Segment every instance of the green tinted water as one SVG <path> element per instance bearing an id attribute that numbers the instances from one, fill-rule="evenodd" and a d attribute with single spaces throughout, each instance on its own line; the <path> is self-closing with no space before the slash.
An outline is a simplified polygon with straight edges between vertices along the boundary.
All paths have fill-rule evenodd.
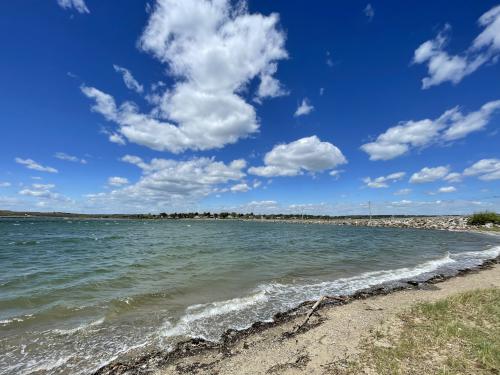
<path id="1" fill-rule="evenodd" d="M 325 225 L 227 221 L 67 220 L 26 218 L 22 219 L 0 219 L 0 374 L 70 374 L 89 373 L 117 356 L 130 351 L 169 348 L 178 340 L 195 336 L 216 340 L 227 328 L 243 328 L 258 320 L 269 320 L 273 314 L 324 294 L 348 293 L 372 285 L 445 269 L 450 270 L 479 263 L 500 253 L 496 237 L 475 234 L 388 228 L 340 227 Z"/>

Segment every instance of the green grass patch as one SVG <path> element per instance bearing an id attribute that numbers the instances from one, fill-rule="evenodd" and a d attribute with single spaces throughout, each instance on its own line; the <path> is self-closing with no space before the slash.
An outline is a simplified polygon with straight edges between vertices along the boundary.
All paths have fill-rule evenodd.
<path id="1" fill-rule="evenodd" d="M 500 214 L 498 214 L 494 212 L 484 211 L 485 212 L 480 212 L 473 214 L 470 218 L 469 216 L 468 223 L 470 225 L 483 225 L 488 223 L 499 224 L 500 224 Z"/>
<path id="2" fill-rule="evenodd" d="M 365 373 L 386 374 L 437 374 L 441 375 L 462 374 L 500 374 L 500 288 L 474 291 L 456 295 L 434 303 L 420 303 L 400 316 L 400 321 L 396 324 L 385 327 L 383 332 L 378 331 L 372 334 L 363 347 L 363 351 L 356 360 L 333 372 L 337 374 L 361 374 Z"/>

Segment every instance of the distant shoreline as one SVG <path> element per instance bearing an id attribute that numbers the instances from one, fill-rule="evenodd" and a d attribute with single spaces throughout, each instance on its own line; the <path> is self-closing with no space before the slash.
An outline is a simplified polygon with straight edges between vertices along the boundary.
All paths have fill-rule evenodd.
<path id="1" fill-rule="evenodd" d="M 167 221 L 171 220 L 208 221 L 239 221 L 308 224 L 325 224 L 341 226 L 382 227 L 446 230 L 451 231 L 496 232 L 500 233 L 500 225 L 487 225 L 477 226 L 467 224 L 469 216 L 461 215 L 438 215 L 434 216 L 394 215 L 375 215 L 371 217 L 358 215 L 348 216 L 339 216 L 287 215 L 282 214 L 264 215 L 242 214 L 222 216 L 219 214 L 199 215 L 195 213 L 185 214 L 145 215 L 140 214 L 136 215 L 116 214 L 110 215 L 102 214 L 85 214 L 29 212 L 0 211 L 0 218 L 15 218 L 19 219 L 38 218 L 55 218 L 77 220 L 144 220 Z"/>

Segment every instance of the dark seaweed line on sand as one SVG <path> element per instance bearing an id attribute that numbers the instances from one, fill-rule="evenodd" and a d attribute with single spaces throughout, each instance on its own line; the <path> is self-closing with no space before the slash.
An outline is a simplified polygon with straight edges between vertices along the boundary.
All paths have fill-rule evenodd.
<path id="1" fill-rule="evenodd" d="M 150 375 L 159 369 L 179 359 L 185 358 L 205 352 L 216 352 L 222 354 L 222 358 L 232 356 L 231 348 L 237 342 L 251 335 L 260 333 L 268 329 L 290 321 L 299 316 L 306 314 L 316 301 L 305 301 L 296 307 L 285 312 L 275 314 L 272 322 L 255 322 L 249 328 L 241 330 L 229 329 L 222 335 L 220 342 L 213 342 L 198 338 L 191 339 L 178 343 L 173 350 L 169 351 L 160 350 L 141 355 L 127 360 L 116 360 L 98 369 L 93 375 Z M 422 289 L 432 288 L 434 284 L 439 283 L 454 277 L 464 276 L 468 274 L 491 268 L 496 264 L 500 263 L 500 256 L 493 259 L 487 260 L 478 266 L 461 269 L 455 272 L 446 274 L 442 273 L 433 276 L 425 280 L 421 280 L 417 278 L 386 284 L 382 284 L 360 290 L 350 296 L 327 296 L 323 302 L 319 305 L 318 310 L 327 306 L 337 306 L 347 304 L 355 300 L 363 300 L 374 296 L 385 295 L 401 290 Z M 285 338 L 302 333 L 314 327 L 306 324 L 294 333 L 288 333 Z"/>

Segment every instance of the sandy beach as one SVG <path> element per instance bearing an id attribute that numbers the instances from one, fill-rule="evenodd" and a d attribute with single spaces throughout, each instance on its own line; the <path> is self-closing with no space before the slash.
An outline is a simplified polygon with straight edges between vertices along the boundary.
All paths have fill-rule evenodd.
<path id="1" fill-rule="evenodd" d="M 376 329 L 398 324 L 399 314 L 420 302 L 432 302 L 460 293 L 479 289 L 500 288 L 500 266 L 497 259 L 475 270 L 467 270 L 454 277 L 445 279 L 438 277 L 426 282 L 410 284 L 395 291 L 374 288 L 357 294 L 347 300 L 327 299 L 314 311 L 307 323 L 298 329 L 303 323 L 306 313 L 310 311 L 314 301 L 305 303 L 292 312 L 276 319 L 274 323 L 266 323 L 256 324 L 244 332 L 227 332 L 221 344 L 216 344 L 193 340 L 180 346 L 172 354 L 164 356 L 160 353 L 155 353 L 137 360 L 133 363 L 117 362 L 100 370 L 97 374 L 155 374 L 159 375 L 182 374 L 337 374 L 343 363 L 355 359 L 362 351 L 362 342 Z"/>
<path id="2" fill-rule="evenodd" d="M 333 307 L 326 306 L 311 316 L 306 329 L 290 337 L 286 335 L 294 331 L 294 327 L 302 321 L 302 316 L 265 331 L 258 335 L 252 335 L 236 343 L 227 354 L 208 352 L 173 362 L 157 373 L 162 375 L 187 373 L 208 374 L 323 374 L 333 373 L 334 364 L 346 359 L 351 359 L 359 353 L 361 340 L 377 327 L 396 318 L 397 314 L 418 302 L 434 301 L 458 293 L 481 288 L 500 288 L 500 266 L 495 264 L 494 268 L 462 277 L 458 277 L 421 289 L 405 290 L 386 295 L 378 296 L 363 300 L 357 300 L 345 305 Z"/>

